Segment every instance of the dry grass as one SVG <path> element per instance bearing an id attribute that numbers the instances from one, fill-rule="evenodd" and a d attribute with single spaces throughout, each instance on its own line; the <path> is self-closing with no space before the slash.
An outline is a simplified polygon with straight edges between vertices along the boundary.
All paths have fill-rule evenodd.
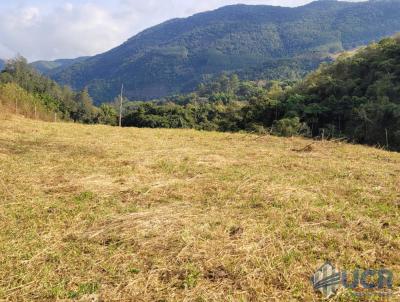
<path id="1" fill-rule="evenodd" d="M 309 283 L 310 274 L 327 258 L 342 268 L 365 267 L 389 267 L 395 272 L 395 286 L 399 286 L 400 262 L 400 154 L 386 152 L 372 148 L 339 143 L 317 142 L 306 148 L 311 142 L 300 138 L 287 139 L 239 134 L 228 134 L 179 130 L 119 129 L 111 127 L 48 123 L 12 118 L 0 122 L 0 300 L 13 301 L 33 300 L 134 301 L 316 301 L 320 299 Z M 333 301 L 350 301 L 339 294 Z"/>

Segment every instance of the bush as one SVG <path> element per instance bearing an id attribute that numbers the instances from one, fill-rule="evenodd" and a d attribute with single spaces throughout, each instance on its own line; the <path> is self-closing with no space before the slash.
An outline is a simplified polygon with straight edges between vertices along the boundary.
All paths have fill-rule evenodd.
<path id="1" fill-rule="evenodd" d="M 276 135 L 281 136 L 287 137 L 299 135 L 304 126 L 300 121 L 301 120 L 297 117 L 293 117 L 295 118 L 285 118 L 274 122 L 272 129 L 272 133 Z"/>

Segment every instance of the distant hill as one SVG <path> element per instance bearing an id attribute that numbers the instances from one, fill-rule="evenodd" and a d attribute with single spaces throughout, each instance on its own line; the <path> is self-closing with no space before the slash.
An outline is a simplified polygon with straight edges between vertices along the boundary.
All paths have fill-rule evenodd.
<path id="1" fill-rule="evenodd" d="M 58 82 L 68 84 L 77 89 L 88 86 L 91 94 L 97 102 L 112 100 L 118 93 L 121 83 L 124 82 L 127 97 L 138 99 L 149 99 L 192 90 L 202 80 L 224 72 L 236 72 L 243 78 L 253 79 L 262 77 L 266 79 L 287 78 L 297 78 L 314 69 L 323 61 L 331 60 L 331 54 L 363 45 L 400 31 L 400 1 L 396 0 L 363 2 L 319 1 L 300 7 L 292 8 L 260 5 L 256 6 L 240 5 L 229 6 L 183 19 L 174 19 L 146 30 L 135 36 L 120 46 L 109 51 L 63 68 L 56 68 L 49 73 Z"/>
<path id="2" fill-rule="evenodd" d="M 53 71 L 53 72 L 58 71 L 58 72 L 65 68 L 74 64 L 83 62 L 85 60 L 90 57 L 78 57 L 80 58 L 72 59 L 61 59 L 53 61 L 37 61 L 30 64 L 32 66 L 39 72 L 44 74 L 48 74 Z"/>
<path id="3" fill-rule="evenodd" d="M 0 60 L 0 70 L 2 70 L 5 66 L 5 61 L 1 59 Z"/>

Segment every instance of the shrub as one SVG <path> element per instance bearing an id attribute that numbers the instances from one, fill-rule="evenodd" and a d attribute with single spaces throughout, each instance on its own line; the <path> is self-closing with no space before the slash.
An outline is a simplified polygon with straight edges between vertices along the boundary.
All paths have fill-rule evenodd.
<path id="1" fill-rule="evenodd" d="M 292 136 L 299 135 L 303 127 L 303 125 L 298 117 L 293 117 L 295 118 L 285 118 L 274 122 L 272 129 L 273 134 L 281 136 L 288 137 Z"/>

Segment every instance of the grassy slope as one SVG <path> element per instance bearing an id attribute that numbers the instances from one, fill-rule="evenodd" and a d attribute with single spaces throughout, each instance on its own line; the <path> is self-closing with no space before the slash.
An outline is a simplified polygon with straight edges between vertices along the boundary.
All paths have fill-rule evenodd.
<path id="1" fill-rule="evenodd" d="M 311 142 L 300 138 L 286 139 L 239 134 L 208 133 L 189 130 L 118 129 L 110 127 L 47 123 L 14 118 L 0 121 L 0 299 L 20 300 L 100 297 L 106 300 L 167 301 L 318 301 L 309 283 L 309 275 L 327 258 L 340 267 L 391 267 L 397 276 L 400 272 L 400 155 L 366 147 L 326 142 L 315 143 L 309 152 L 293 152 Z"/>

